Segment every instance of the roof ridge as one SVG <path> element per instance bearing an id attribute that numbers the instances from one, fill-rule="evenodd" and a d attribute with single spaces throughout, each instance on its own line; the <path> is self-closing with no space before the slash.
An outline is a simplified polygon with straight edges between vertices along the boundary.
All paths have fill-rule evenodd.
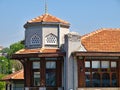
<path id="1" fill-rule="evenodd" d="M 101 29 L 99 29 L 90 33 L 86 34 L 81 37 L 81 39 L 84 39 L 88 37 L 96 34 L 104 30 L 102 27 Z"/>
<path id="2" fill-rule="evenodd" d="M 26 22 L 30 23 L 34 22 L 40 19 L 40 21 L 44 21 L 43 22 L 47 21 L 47 18 L 52 17 L 50 18 L 54 19 L 59 22 L 68 24 L 70 23 L 57 17 L 47 13 L 45 14 L 44 14 L 35 18 L 32 19 Z"/>
<path id="3" fill-rule="evenodd" d="M 120 28 L 102 28 L 100 29 L 99 29 L 90 33 L 86 34 L 81 37 L 81 39 L 84 39 L 97 33 L 101 33 L 99 32 L 107 30 L 109 31 L 114 30 L 120 30 Z"/>
<path id="4" fill-rule="evenodd" d="M 120 30 L 120 28 L 100 28 L 103 30 Z"/>
<path id="5" fill-rule="evenodd" d="M 41 21 L 45 21 L 49 14 L 45 13 L 47 14 L 43 14 L 43 20 Z"/>

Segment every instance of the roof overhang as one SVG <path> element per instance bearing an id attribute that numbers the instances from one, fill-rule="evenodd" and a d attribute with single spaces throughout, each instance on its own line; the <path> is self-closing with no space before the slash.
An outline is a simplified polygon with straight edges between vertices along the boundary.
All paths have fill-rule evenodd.
<path id="1" fill-rule="evenodd" d="M 112 57 L 116 56 L 120 57 L 120 52 L 82 52 L 84 51 L 80 52 L 82 51 L 76 51 L 78 52 L 74 52 L 73 55 L 76 56 L 100 56 L 98 57 L 107 56 L 114 56 Z"/>
<path id="2" fill-rule="evenodd" d="M 4 79 L 0 80 L 1 81 L 5 82 L 4 81 L 6 82 L 9 81 L 24 81 L 24 79 Z"/>
<path id="3" fill-rule="evenodd" d="M 94 59 L 97 60 L 95 59 L 99 60 L 97 59 L 104 60 L 120 60 L 120 52 L 82 52 L 78 51 L 80 52 L 75 52 L 72 54 L 74 57 L 78 57 L 78 59 L 87 59 L 91 60 L 89 59 L 94 60 Z"/>
<path id="4" fill-rule="evenodd" d="M 70 24 L 65 24 L 58 22 L 35 22 L 31 23 L 27 22 L 24 26 L 24 28 L 26 28 L 30 26 L 34 26 L 43 25 L 59 25 L 63 27 L 69 28 L 70 26 Z"/>
<path id="5" fill-rule="evenodd" d="M 19 59 L 28 58 L 32 58 L 45 57 L 58 57 L 65 56 L 65 52 L 60 52 L 62 53 L 33 53 L 19 54 L 13 54 L 11 58 L 14 59 Z"/>

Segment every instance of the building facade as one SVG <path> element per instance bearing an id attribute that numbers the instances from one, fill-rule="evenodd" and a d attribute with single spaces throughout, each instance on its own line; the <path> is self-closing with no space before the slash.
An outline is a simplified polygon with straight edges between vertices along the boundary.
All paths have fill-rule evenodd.
<path id="1" fill-rule="evenodd" d="M 96 88 L 94 87 L 99 87 L 102 89 L 107 89 L 112 87 L 114 89 L 112 90 L 117 90 L 120 85 L 120 69 L 119 71 L 120 65 L 120 44 L 119 46 L 120 40 L 119 42 L 120 34 L 120 29 L 104 29 L 98 30 L 89 34 L 82 36 L 75 32 L 70 32 L 69 30 L 70 24 L 67 22 L 49 14 L 45 14 L 43 15 L 35 18 L 29 21 L 24 25 L 25 29 L 25 49 L 23 49 L 19 51 L 12 55 L 12 58 L 21 61 L 24 67 L 24 86 L 25 90 L 86 90 L 90 89 L 92 90 Z"/>
<path id="2" fill-rule="evenodd" d="M 6 85 L 5 90 L 24 90 L 24 71 L 22 70 L 15 72 L 4 77 L 3 77 L 1 81 L 5 81 L 6 83 Z"/>

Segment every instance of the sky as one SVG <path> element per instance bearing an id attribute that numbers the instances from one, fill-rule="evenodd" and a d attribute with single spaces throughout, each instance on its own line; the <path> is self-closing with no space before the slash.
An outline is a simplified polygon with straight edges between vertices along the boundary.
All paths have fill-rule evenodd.
<path id="1" fill-rule="evenodd" d="M 81 36 L 83 35 L 102 28 L 120 28 L 120 0 L 46 0 L 47 1 L 48 9 L 48 13 L 52 15 L 67 21 L 71 24 L 70 27 L 70 31 L 78 32 Z M 45 13 L 45 0 L 4 0 L 0 0 L 0 46 L 7 47 L 8 47 L 12 44 L 19 41 L 24 40 L 24 34 L 25 30 L 23 26 L 27 21 L 32 19 Z"/>

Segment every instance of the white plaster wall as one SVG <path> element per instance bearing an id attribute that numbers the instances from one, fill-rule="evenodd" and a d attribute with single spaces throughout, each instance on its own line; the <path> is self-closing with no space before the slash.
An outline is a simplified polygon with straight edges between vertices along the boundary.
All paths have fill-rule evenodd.
<path id="1" fill-rule="evenodd" d="M 65 64 L 64 69 L 65 82 L 64 80 L 65 84 L 65 90 L 76 90 L 78 86 L 77 85 L 78 81 L 77 76 L 78 78 L 77 73 L 77 61 L 73 59 L 75 58 L 71 55 L 73 53 L 71 52 L 78 51 L 80 49 L 81 45 L 80 40 L 80 36 L 76 34 L 70 34 L 72 33 L 68 34 L 65 36 L 65 43 L 64 48 L 66 52 L 66 59 L 64 63 Z"/>
<path id="2" fill-rule="evenodd" d="M 60 37 L 59 40 L 60 38 L 59 42 L 60 40 L 60 48 L 63 43 L 64 45 L 65 39 L 64 40 L 65 34 L 68 34 L 69 32 L 69 28 L 60 27 L 59 33 Z"/>
<path id="3" fill-rule="evenodd" d="M 42 45 L 42 27 L 40 26 L 29 26 L 25 31 L 25 46 L 28 48 L 34 48 L 34 46 L 32 46 L 30 42 L 30 38 L 35 34 L 37 34 L 39 36 L 41 40 L 41 44 L 38 46 L 41 47 Z"/>
<path id="4" fill-rule="evenodd" d="M 51 33 L 57 36 L 58 38 L 58 26 L 54 26 L 48 25 L 50 26 L 44 26 L 42 27 L 43 33 L 43 40 L 42 44 L 43 42 L 43 47 L 45 47 L 45 36 Z"/>

